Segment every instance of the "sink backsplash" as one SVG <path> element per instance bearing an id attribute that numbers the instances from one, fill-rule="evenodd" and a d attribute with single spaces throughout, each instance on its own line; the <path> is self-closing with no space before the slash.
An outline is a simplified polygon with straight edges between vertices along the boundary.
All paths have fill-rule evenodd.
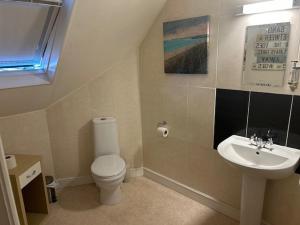
<path id="1" fill-rule="evenodd" d="M 300 149 L 300 96 L 296 96 L 279 94 L 261 93 L 255 92 L 231 90 L 221 89 L 217 89 L 216 98 L 215 121 L 214 148 L 216 149 L 219 143 L 234 134 L 247 137 L 251 137 L 254 133 L 258 136 L 263 136 L 267 134 L 270 129 L 272 134 L 274 143 L 281 145 Z"/>

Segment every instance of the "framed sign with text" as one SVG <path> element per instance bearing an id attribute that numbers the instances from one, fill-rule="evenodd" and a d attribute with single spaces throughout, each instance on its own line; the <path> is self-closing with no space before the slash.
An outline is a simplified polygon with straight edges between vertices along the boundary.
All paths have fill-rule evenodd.
<path id="1" fill-rule="evenodd" d="M 250 84 L 260 86 L 282 86 L 286 70 L 287 64 L 290 30 L 291 28 L 290 23 L 277 23 L 275 24 L 267 24 L 263 25 L 251 26 L 247 27 L 246 34 L 245 48 L 244 52 L 243 73 L 243 80 L 245 84 Z"/>

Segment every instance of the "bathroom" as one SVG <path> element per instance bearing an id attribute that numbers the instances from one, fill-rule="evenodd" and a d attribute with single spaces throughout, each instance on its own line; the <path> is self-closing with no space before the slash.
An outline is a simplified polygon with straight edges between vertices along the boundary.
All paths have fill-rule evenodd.
<path id="1" fill-rule="evenodd" d="M 267 136 L 269 145 L 272 137 L 274 151 L 269 151 L 266 146 L 257 147 L 257 157 L 273 154 L 280 148 L 294 153 L 294 160 L 300 156 L 295 149 L 300 149 L 300 125 L 297 110 L 300 110 L 299 64 L 291 62 L 300 60 L 300 2 L 288 0 L 141 0 L 137 1 L 81 0 L 5 0 L 0 3 L 0 31 L 0 153 L 0 225 L 64 225 L 71 224 L 136 225 L 239 225 L 300 225 L 300 186 L 296 160 L 288 175 L 278 179 L 264 179 L 265 188 L 259 193 L 259 188 L 249 188 L 249 195 L 254 195 L 258 218 L 254 223 L 254 210 L 248 209 L 244 175 L 244 170 L 225 159 L 220 153 L 227 141 L 236 141 L 240 137 L 249 144 L 259 144 L 260 137 Z M 110 134 L 104 141 L 113 139 L 122 170 L 119 197 L 114 204 L 106 204 L 92 168 L 97 159 L 96 149 L 105 142 L 98 142 L 106 131 Z M 183 65 L 168 66 L 166 58 L 176 51 L 170 53 L 168 43 L 173 37 L 182 38 L 189 33 L 205 39 L 205 52 L 195 64 L 199 70 L 192 66 L 186 69 Z M 274 24 L 283 29 L 281 53 L 279 58 L 282 68 L 276 69 L 266 69 L 256 68 L 265 57 L 251 55 L 261 31 L 274 29 Z M 4 155 L 31 157 L 41 163 L 38 177 L 26 185 L 23 191 L 15 191 L 20 184 L 13 181 L 13 168 L 8 171 Z M 20 64 L 8 64 L 9 59 L 30 54 L 38 57 L 37 43 L 42 52 L 48 68 L 34 67 L 28 68 Z M 38 209 L 43 216 L 26 218 L 27 211 L 39 197 L 33 189 L 38 186 L 41 190 L 45 210 L 39 205 Z M 49 188 L 45 186 L 44 176 L 53 176 L 57 200 L 50 203 Z M 180 27 L 184 25 L 193 27 L 182 34 Z M 105 160 L 98 165 L 114 166 Z M 105 121 L 111 122 L 108 130 L 104 128 Z M 187 38 L 184 43 L 195 41 Z M 17 157 L 16 168 L 20 165 Z M 97 121 L 102 125 L 97 129 Z M 23 197 L 23 202 L 15 195 Z"/>

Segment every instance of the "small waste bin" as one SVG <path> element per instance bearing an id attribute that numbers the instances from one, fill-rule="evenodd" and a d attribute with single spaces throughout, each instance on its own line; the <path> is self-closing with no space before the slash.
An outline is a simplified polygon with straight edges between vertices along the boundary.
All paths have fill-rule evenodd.
<path id="1" fill-rule="evenodd" d="M 49 203 L 53 203 L 57 202 L 56 189 L 57 184 L 52 176 L 47 176 L 45 177 L 46 181 L 46 184 L 48 196 Z"/>

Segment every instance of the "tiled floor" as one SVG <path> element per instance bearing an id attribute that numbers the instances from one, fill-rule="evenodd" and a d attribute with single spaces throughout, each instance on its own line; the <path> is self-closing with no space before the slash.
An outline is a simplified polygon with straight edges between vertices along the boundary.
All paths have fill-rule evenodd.
<path id="1" fill-rule="evenodd" d="M 238 225 L 237 222 L 184 196 L 149 180 L 143 177 L 136 178 L 129 183 L 123 184 L 122 189 L 124 194 L 124 198 L 121 204 L 114 206 L 102 206 L 97 203 L 98 195 L 98 191 L 94 185 L 87 185 L 78 187 L 68 188 L 62 191 L 59 203 L 51 205 L 51 210 L 50 214 L 42 223 L 42 225 Z"/>

